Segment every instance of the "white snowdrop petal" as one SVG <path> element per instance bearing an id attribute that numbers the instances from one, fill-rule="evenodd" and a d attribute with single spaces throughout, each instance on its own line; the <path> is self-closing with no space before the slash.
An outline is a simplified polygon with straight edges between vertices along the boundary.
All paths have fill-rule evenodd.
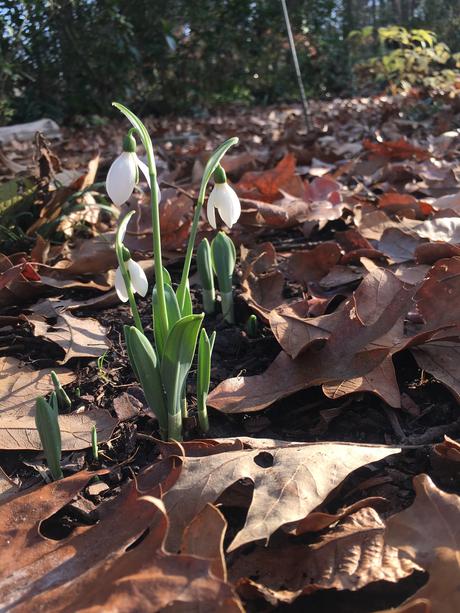
<path id="1" fill-rule="evenodd" d="M 129 300 L 128 295 L 125 284 L 120 267 L 118 267 L 115 274 L 115 287 L 117 294 L 119 298 L 122 302 L 126 302 Z"/>
<path id="2" fill-rule="evenodd" d="M 149 186 L 150 187 L 151 187 L 151 183 L 150 176 L 148 168 L 148 167 L 136 154 L 136 161 L 138 166 L 145 178 Z M 158 203 L 160 202 L 161 198 L 161 192 L 157 182 L 156 188 L 157 190 L 157 199 Z"/>
<path id="3" fill-rule="evenodd" d="M 132 286 L 135 292 L 139 294 L 143 297 L 145 296 L 148 290 L 148 281 L 144 271 L 142 267 L 138 263 L 131 259 L 127 263 L 127 264 Z"/>
<path id="4" fill-rule="evenodd" d="M 106 189 L 110 198 L 116 205 L 120 205 L 127 201 L 131 195 L 135 186 L 136 176 L 136 169 L 135 154 L 127 152 L 123 152 L 113 162 L 109 170 L 106 181 Z"/>
<path id="5" fill-rule="evenodd" d="M 207 215 L 210 226 L 215 229 L 217 228 L 216 221 L 215 212 L 215 208 L 213 204 L 210 201 L 211 194 L 208 200 L 207 209 Z"/>
<path id="6" fill-rule="evenodd" d="M 238 219 L 241 212 L 241 208 L 239 200 L 234 190 L 226 183 L 220 188 L 218 209 L 220 215 L 227 226 L 231 228 Z"/>
<path id="7" fill-rule="evenodd" d="M 150 188 L 151 182 L 148 167 L 135 153 L 136 157 L 136 162 L 138 166 L 145 178 Z"/>

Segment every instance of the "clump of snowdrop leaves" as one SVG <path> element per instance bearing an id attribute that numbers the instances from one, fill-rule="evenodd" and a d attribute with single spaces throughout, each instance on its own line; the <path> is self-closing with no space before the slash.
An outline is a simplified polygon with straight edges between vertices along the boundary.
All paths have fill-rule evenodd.
<path id="1" fill-rule="evenodd" d="M 137 155 L 136 150 L 137 146 L 136 141 L 132 134 L 128 134 L 123 141 L 123 151 L 113 162 L 109 170 L 106 181 L 106 189 L 109 196 L 115 205 L 121 205 L 129 199 L 133 192 L 135 187 L 139 182 L 139 170 L 141 171 L 150 187 L 151 187 L 151 181 L 148 167 Z M 157 198 L 159 202 L 161 197 L 159 188 L 157 183 Z"/>
<path id="2" fill-rule="evenodd" d="M 228 184 L 225 171 L 219 164 L 213 175 L 215 183 L 214 187 L 208 199 L 207 215 L 210 225 L 215 229 L 217 228 L 215 211 L 217 210 L 224 223 L 230 228 L 237 222 L 241 214 L 241 205 L 238 197 L 234 190 Z"/>

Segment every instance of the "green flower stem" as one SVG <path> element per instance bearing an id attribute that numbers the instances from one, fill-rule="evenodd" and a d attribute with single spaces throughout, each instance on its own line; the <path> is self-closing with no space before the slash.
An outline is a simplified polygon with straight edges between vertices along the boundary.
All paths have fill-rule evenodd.
<path id="1" fill-rule="evenodd" d="M 182 414 L 181 410 L 177 411 L 177 412 L 168 414 L 168 435 L 167 439 L 171 440 L 182 441 Z"/>
<path id="2" fill-rule="evenodd" d="M 151 200 L 152 222 L 153 239 L 154 265 L 158 305 L 158 316 L 160 320 L 160 328 L 163 339 L 166 339 L 168 331 L 168 320 L 164 284 L 161 244 L 160 218 L 159 213 L 159 205 L 157 195 L 157 181 L 156 170 L 154 160 L 152 164 L 149 159 L 149 172 L 151 183 Z"/>
<path id="3" fill-rule="evenodd" d="M 177 294 L 181 313 L 185 303 L 185 289 L 190 270 L 190 268 L 197 231 L 204 200 L 206 185 L 204 190 L 200 189 L 200 191 L 196 206 L 188 243 L 185 259 L 180 282 Z"/>
<path id="4" fill-rule="evenodd" d="M 143 328 L 132 289 L 130 278 L 123 255 L 123 245 L 120 238 L 121 230 L 126 227 L 134 212 L 133 210 L 123 219 L 118 229 L 115 244 L 116 255 L 126 289 L 132 314 L 136 328 L 143 333 Z"/>
<path id="5" fill-rule="evenodd" d="M 189 237 L 185 259 L 180 282 L 177 293 L 180 309 L 183 310 L 185 301 L 185 291 L 191 263 L 201 211 L 204 203 L 207 185 L 220 161 L 230 147 L 238 143 L 238 137 L 233 137 L 221 144 L 215 151 L 208 161 L 203 176 L 201 183 L 192 225 Z"/>
<path id="6" fill-rule="evenodd" d="M 215 309 L 215 289 L 209 290 L 203 288 L 202 293 L 203 306 L 205 313 L 210 314 L 214 313 Z"/>
<path id="7" fill-rule="evenodd" d="M 227 292 L 221 292 L 222 307 L 222 311 L 224 318 L 224 320 L 231 324 L 235 324 L 234 310 L 233 295 L 233 291 Z"/>
<path id="8" fill-rule="evenodd" d="M 157 288 L 158 298 L 158 311 L 157 315 L 160 320 L 160 328 L 165 339 L 168 331 L 168 321 L 164 288 L 164 283 L 161 248 L 161 240 L 159 216 L 159 206 L 156 187 L 157 181 L 157 176 L 155 160 L 152 142 L 149 134 L 145 126 L 135 114 L 122 104 L 114 102 L 113 105 L 125 115 L 139 135 L 145 149 L 147 157 L 147 163 L 151 184 L 152 231 L 153 235 L 154 266 L 155 272 L 155 280 Z"/>

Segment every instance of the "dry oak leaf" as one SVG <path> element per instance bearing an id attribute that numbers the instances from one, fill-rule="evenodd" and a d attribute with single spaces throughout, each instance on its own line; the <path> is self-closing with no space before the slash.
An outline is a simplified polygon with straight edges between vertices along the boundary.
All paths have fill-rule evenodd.
<path id="1" fill-rule="evenodd" d="M 419 219 L 423 219 L 433 211 L 433 209 L 429 204 L 422 201 L 417 201 L 415 197 L 409 194 L 403 194 L 396 192 L 387 192 L 379 197 L 378 208 L 382 209 L 391 215 L 398 215 L 401 217 L 406 217 Z"/>
<path id="2" fill-rule="evenodd" d="M 451 391 L 457 402 L 460 402 L 460 342 L 435 341 L 423 344 L 420 347 L 412 348 L 411 351 L 415 358 L 419 367 L 429 373 Z"/>
<path id="3" fill-rule="evenodd" d="M 3 579 L 0 585 L 0 597 L 4 602 L 6 592 L 13 592 L 15 587 L 6 585 L 6 578 L 22 568 L 39 561 L 42 556 L 55 548 L 58 542 L 43 538 L 40 534 L 40 524 L 72 500 L 78 493 L 97 473 L 92 473 L 88 471 L 81 471 L 69 477 L 22 493 L 0 506 L 0 531 L 1 541 L 3 545 L 0 549 L 0 575 Z"/>
<path id="4" fill-rule="evenodd" d="M 258 193 L 272 201 L 280 196 L 279 188 L 294 176 L 296 167 L 296 157 L 291 153 L 287 153 L 273 169 L 259 172 L 246 172 L 235 186 L 242 197 L 247 197 L 251 198 L 253 194 L 257 196 Z"/>
<path id="5" fill-rule="evenodd" d="M 254 493 L 244 527 L 237 534 L 228 548 L 229 552 L 244 544 L 262 539 L 267 541 L 274 532 L 283 525 L 301 520 L 318 506 L 345 478 L 348 474 L 360 467 L 399 452 L 399 448 L 341 443 L 310 444 L 300 443 L 286 444 L 277 440 L 260 441 L 246 438 L 244 450 L 230 451 L 199 457 L 183 457 L 183 469 L 176 483 L 164 496 L 164 502 L 172 527 L 167 543 L 169 549 L 174 552 L 179 548 L 184 527 L 209 503 L 215 503 L 224 491 L 240 479 L 250 479 L 254 485 Z"/>
<path id="6" fill-rule="evenodd" d="M 37 396 L 45 396 L 54 390 L 50 375 L 51 369 L 45 369 L 36 371 L 27 366 L 21 366 L 20 361 L 12 357 L 0 357 L 0 449 L 25 450 L 41 450 L 42 446 L 35 423 L 35 403 Z M 62 439 L 62 448 L 67 451 L 82 449 L 91 446 L 91 429 L 94 424 L 97 430 L 99 441 L 105 441 L 109 439 L 117 423 L 116 419 L 112 418 L 109 412 L 104 410 L 93 410 L 83 413 L 72 413 L 59 416 Z M 65 385 L 75 380 L 75 375 L 67 369 L 55 369 L 62 384 Z"/>
<path id="7" fill-rule="evenodd" d="M 459 469 L 460 465 L 460 443 L 444 435 L 444 441 L 433 446 L 431 453 L 431 462 L 433 469 L 433 473 L 435 476 L 439 476 L 443 479 L 449 479 L 449 483 L 457 484 L 459 479 L 460 473 Z"/>
<path id="8" fill-rule="evenodd" d="M 60 346 L 64 352 L 64 358 L 57 363 L 64 364 L 72 358 L 79 357 L 97 358 L 102 355 L 109 347 L 109 343 L 106 335 L 108 330 L 94 318 L 84 318 L 76 317 L 64 310 L 57 313 L 57 319 L 55 323 L 51 325 L 42 320 L 31 320 L 34 326 L 34 335 L 42 337 L 49 341 L 53 342 Z M 41 304 L 46 308 L 46 305 Z"/>
<path id="9" fill-rule="evenodd" d="M 207 504 L 193 519 L 184 531 L 180 552 L 188 554 L 211 560 L 212 560 L 212 571 L 215 576 L 224 581 L 227 581 L 227 570 L 224 551 L 224 539 L 227 526 L 227 521 L 217 507 L 211 504 Z M 202 537 L 206 534 L 206 538 Z"/>
<path id="10" fill-rule="evenodd" d="M 306 286 L 309 282 L 318 281 L 331 271 L 334 266 L 338 263 L 341 257 L 341 251 L 336 242 L 325 242 L 307 251 L 296 251 L 289 255 L 288 260 L 288 277 L 295 282 L 299 282 Z"/>
<path id="11" fill-rule="evenodd" d="M 3 416 L 9 414 L 20 417 L 34 413 L 36 396 L 46 396 L 54 389 L 50 375 L 51 369 L 34 370 L 28 366 L 21 364 L 20 360 L 10 356 L 0 357 L 0 425 Z M 55 370 L 63 386 L 75 381 L 76 375 L 66 368 L 57 368 Z"/>
<path id="12" fill-rule="evenodd" d="M 322 388 L 325 395 L 331 399 L 335 399 L 353 393 L 370 392 L 380 397 L 389 405 L 396 408 L 401 407 L 401 396 L 392 359 L 389 355 L 376 368 L 362 376 L 353 379 L 323 384 Z"/>
<path id="13" fill-rule="evenodd" d="M 444 259 L 456 256 L 460 256 L 460 246 L 451 244 L 444 242 L 431 242 L 429 243 L 422 243 L 416 248 L 415 255 L 416 262 L 419 264 L 426 264 L 432 265 L 441 259 Z"/>
<path id="14" fill-rule="evenodd" d="M 423 284 L 417 292 L 415 298 L 418 310 L 427 324 L 431 328 L 439 327 L 449 324 L 457 324 L 460 320 L 460 256 L 439 260 L 429 271 Z"/>
<path id="15" fill-rule="evenodd" d="M 270 323 L 273 333 L 284 350 L 293 357 L 297 357 L 311 344 L 312 340 L 327 338 L 332 351 L 336 351 L 336 357 L 331 356 L 333 360 L 343 356 L 351 355 L 367 347 L 371 348 L 392 347 L 402 337 L 401 318 L 409 310 L 414 289 L 400 281 L 392 272 L 380 268 L 376 268 L 367 274 L 350 298 L 333 313 L 313 318 L 299 316 L 300 303 L 280 307 L 270 314 Z M 302 323 L 305 329 L 302 333 Z M 318 327 L 318 332 L 312 329 Z"/>
<path id="16" fill-rule="evenodd" d="M 389 518 L 385 534 L 385 541 L 389 546 L 398 548 L 400 555 L 404 555 L 407 561 L 417 565 L 429 573 L 429 581 L 399 608 L 395 611 L 416 611 L 420 613 L 457 613 L 460 609 L 460 497 L 454 494 L 449 494 L 437 488 L 428 475 L 422 474 L 414 478 L 414 485 L 416 493 L 415 501 L 409 508 Z"/>
<path id="17" fill-rule="evenodd" d="M 283 537 L 274 540 L 273 546 L 263 547 L 259 545 L 245 555 L 237 557 L 229 569 L 229 577 L 235 584 L 240 595 L 247 598 L 262 596 L 274 605 L 278 602 L 291 603 L 299 596 L 313 593 L 320 589 L 357 590 L 375 581 L 387 581 L 396 582 L 420 568 L 415 563 L 401 555 L 397 548 L 387 545 L 384 540 L 385 524 L 373 508 L 365 507 L 344 519 L 338 526 L 328 531 L 319 543 L 311 545 L 296 542 Z M 249 578 L 257 577 L 256 581 Z"/>
<path id="18" fill-rule="evenodd" d="M 133 613 L 138 611 L 155 612 L 175 603 L 188 606 L 188 610 L 237 612 L 242 610 L 231 587 L 212 573 L 211 565 L 216 556 L 214 550 L 212 560 L 189 555 L 173 555 L 166 552 L 162 546 L 168 529 L 168 522 L 162 502 L 152 496 L 141 496 L 133 483 L 127 486 L 115 500 L 101 507 L 100 520 L 96 525 L 77 529 L 66 540 L 58 541 L 41 538 L 37 533 L 39 521 L 47 516 L 46 502 L 54 492 L 42 487 L 30 502 L 33 509 L 32 517 L 26 506 L 27 495 L 21 499 L 23 506 L 19 511 L 19 534 L 13 531 L 6 549 L 11 557 L 14 550 L 15 561 L 6 560 L 5 573 L 0 581 L 0 598 L 2 606 L 18 613 L 34 610 L 71 611 L 120 611 Z M 66 480 L 52 484 L 57 492 L 70 489 Z M 27 517 L 27 529 L 22 531 L 21 520 Z M 214 540 L 218 554 L 221 535 L 217 533 L 218 539 Z M 63 502 L 58 497 L 52 512 Z M 143 541 L 137 541 L 149 529 Z M 21 556 L 31 548 L 30 556 Z"/>
<path id="19" fill-rule="evenodd" d="M 350 299 L 343 303 L 335 313 L 315 318 L 305 318 L 305 323 L 291 311 L 283 322 L 279 310 L 273 330 L 282 347 L 297 357 L 293 359 L 286 353 L 282 351 L 264 373 L 249 377 L 234 377 L 221 382 L 208 396 L 208 405 L 227 413 L 251 412 L 260 410 L 280 399 L 300 390 L 316 385 L 332 383 L 336 385 L 352 379 L 360 378 L 376 369 L 391 353 L 403 338 L 403 318 L 411 306 L 411 298 L 416 289 L 403 283 L 389 271 L 375 268 L 366 277 Z M 389 388 L 388 397 L 395 398 L 396 388 Z M 356 382 L 352 382 L 351 391 L 355 390 Z M 367 385 L 372 388 L 376 385 L 369 381 Z M 319 330 L 311 328 L 316 324 Z M 303 324 L 306 331 L 302 335 Z M 389 374 L 388 364 L 385 374 Z"/>
<path id="20" fill-rule="evenodd" d="M 364 139 L 363 144 L 364 148 L 366 149 L 376 156 L 386 157 L 393 160 L 398 160 L 415 159 L 418 161 L 422 161 L 430 158 L 430 153 L 426 150 L 415 146 L 403 138 L 394 141 L 373 142 L 368 139 Z"/>

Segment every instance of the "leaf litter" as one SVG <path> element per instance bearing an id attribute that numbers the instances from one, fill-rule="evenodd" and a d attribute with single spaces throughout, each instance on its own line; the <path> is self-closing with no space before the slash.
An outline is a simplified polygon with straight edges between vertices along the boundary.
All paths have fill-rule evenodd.
<path id="1" fill-rule="evenodd" d="M 129 311 L 113 299 L 114 240 L 118 211 L 103 208 L 104 193 L 90 184 L 102 179 L 126 126 L 99 130 L 105 158 L 97 157 L 82 131 L 54 150 L 42 139 L 37 139 L 39 170 L 5 190 L 15 210 L 26 210 L 35 202 L 32 222 L 4 241 L 0 263 L 0 358 L 2 365 L 0 416 L 4 551 L 0 596 L 5 610 L 182 610 L 237 611 L 293 605 L 314 607 L 316 595 L 324 595 L 336 611 L 350 611 L 356 601 L 362 610 L 455 611 L 459 604 L 449 595 L 458 581 L 456 517 L 460 484 L 456 476 L 459 382 L 459 140 L 437 114 L 422 122 L 401 123 L 399 117 L 424 104 L 411 98 L 374 98 L 312 103 L 315 129 L 305 136 L 296 108 L 252 109 L 205 121 L 153 119 L 151 132 L 164 135 L 158 146 L 162 200 L 161 219 L 168 269 L 176 282 L 202 168 L 211 146 L 236 132 L 244 146 L 226 160 L 226 170 L 242 201 L 242 217 L 231 233 L 239 252 L 235 328 L 226 325 L 219 314 L 206 318 L 207 331 L 217 330 L 212 377 L 210 439 L 198 439 L 193 420 L 194 384 L 188 390 L 192 416 L 184 444 L 158 442 L 157 425 L 131 375 L 122 341 L 122 325 L 129 322 Z M 56 369 L 74 403 L 71 412 L 62 415 L 65 480 L 42 486 L 33 468 L 40 447 L 32 416 L 35 397 L 52 390 L 49 372 Z M 136 229 L 127 236 L 128 247 L 152 280 L 151 231 L 145 187 L 127 205 L 137 211 Z M 32 150 L 12 144 L 3 154 L 21 164 L 22 174 L 32 168 Z M 257 338 L 248 338 L 244 324 L 252 311 L 260 318 Z M 89 450 L 92 424 L 97 426 L 100 454 L 96 463 Z M 192 298 L 198 310 L 202 304 L 199 288 L 192 283 Z M 150 300 L 139 302 L 141 316 L 148 322 Z M 194 133 L 193 140 L 175 140 L 176 131 Z M 202 219 L 199 236 L 212 236 Z M 15 180 L 16 165 L 8 164 L 9 179 Z"/>

